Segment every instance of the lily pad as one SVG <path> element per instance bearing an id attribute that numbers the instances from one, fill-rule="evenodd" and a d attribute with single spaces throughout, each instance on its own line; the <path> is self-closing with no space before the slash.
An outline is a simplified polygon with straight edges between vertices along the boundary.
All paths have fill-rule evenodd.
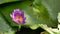
<path id="1" fill-rule="evenodd" d="M 0 33 L 5 32 L 9 32 L 7 31 L 11 30 L 10 26 L 6 23 L 5 18 L 4 20 L 1 14 L 0 15 Z"/>

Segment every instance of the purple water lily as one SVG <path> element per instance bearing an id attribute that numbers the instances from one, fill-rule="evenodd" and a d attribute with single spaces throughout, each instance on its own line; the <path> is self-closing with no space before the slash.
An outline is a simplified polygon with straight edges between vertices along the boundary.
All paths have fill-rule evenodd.
<path id="1" fill-rule="evenodd" d="M 24 24 L 26 19 L 26 17 L 24 17 L 24 12 L 20 11 L 19 9 L 15 9 L 13 13 L 11 14 L 10 15 L 13 21 L 17 23 L 18 24 Z"/>

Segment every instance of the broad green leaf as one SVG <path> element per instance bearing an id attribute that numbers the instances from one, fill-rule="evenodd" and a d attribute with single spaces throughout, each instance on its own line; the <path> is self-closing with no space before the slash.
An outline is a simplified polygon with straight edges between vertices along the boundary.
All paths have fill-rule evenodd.
<path id="1" fill-rule="evenodd" d="M 56 29 L 58 28 L 54 28 L 48 27 L 48 26 L 43 24 L 39 24 L 39 26 L 43 29 L 49 34 L 59 34 L 60 30 Z"/>
<path id="2" fill-rule="evenodd" d="M 60 4 L 60 0 L 41 0 L 42 4 L 47 8 L 48 12 L 49 13 L 51 18 L 57 23 L 55 24 L 59 23 L 57 21 L 57 15 L 59 11 L 60 13 L 60 6 L 59 8 Z"/>
<path id="3" fill-rule="evenodd" d="M 20 0 L 0 0 L 0 4 L 11 2 L 18 1 Z"/>
<path id="4" fill-rule="evenodd" d="M 15 34 L 15 31 L 10 31 L 8 32 L 4 32 L 4 34 Z"/>
<path id="5" fill-rule="evenodd" d="M 10 26 L 8 25 L 0 13 L 0 33 L 5 32 L 9 32 L 7 31 L 11 30 Z"/>
<path id="6" fill-rule="evenodd" d="M 10 30 L 7 32 L 0 32 L 0 34 L 15 34 L 15 31 Z"/>
<path id="7" fill-rule="evenodd" d="M 46 7 L 50 15 L 50 16 L 52 19 L 57 21 L 57 15 L 60 10 L 59 4 L 60 6 L 60 0 L 46 0 L 48 1 L 44 0 L 41 0 L 42 4 Z"/>
<path id="8" fill-rule="evenodd" d="M 57 18 L 58 18 L 58 22 L 60 23 L 60 13 L 59 11 Z"/>
<path id="9" fill-rule="evenodd" d="M 50 27 L 48 27 L 48 26 L 43 24 L 39 24 L 39 26 L 50 34 L 54 34 Z"/>
<path id="10" fill-rule="evenodd" d="M 57 27 L 57 21 L 55 21 L 52 19 L 48 10 L 45 6 L 46 5 L 42 4 L 42 0 L 35 0 L 33 3 L 33 8 L 36 13 L 38 13 L 38 18 L 39 16 L 38 20 L 40 17 L 40 24 L 42 24 L 42 23 L 47 25 L 53 27 Z M 42 22 L 41 21 L 42 19 Z"/>
<path id="11" fill-rule="evenodd" d="M 60 30 L 59 32 L 55 32 L 58 34 L 60 34 Z"/>
<path id="12" fill-rule="evenodd" d="M 38 25 L 34 25 L 29 27 L 34 30 L 38 28 L 40 26 Z"/>

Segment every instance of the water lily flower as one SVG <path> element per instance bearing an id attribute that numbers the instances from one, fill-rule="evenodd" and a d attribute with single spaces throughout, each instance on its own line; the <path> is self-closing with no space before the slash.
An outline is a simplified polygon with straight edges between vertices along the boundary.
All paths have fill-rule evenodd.
<path id="1" fill-rule="evenodd" d="M 10 15 L 13 21 L 18 24 L 24 24 L 26 19 L 25 15 L 24 17 L 24 12 L 20 11 L 19 9 L 15 9 L 13 13 L 11 14 Z"/>

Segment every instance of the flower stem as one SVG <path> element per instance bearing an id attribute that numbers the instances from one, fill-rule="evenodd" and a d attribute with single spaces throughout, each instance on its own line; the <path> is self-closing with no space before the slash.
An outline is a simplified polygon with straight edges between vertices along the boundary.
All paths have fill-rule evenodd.
<path id="1" fill-rule="evenodd" d="M 21 28 L 21 24 L 19 24 L 18 27 L 19 30 Z"/>

